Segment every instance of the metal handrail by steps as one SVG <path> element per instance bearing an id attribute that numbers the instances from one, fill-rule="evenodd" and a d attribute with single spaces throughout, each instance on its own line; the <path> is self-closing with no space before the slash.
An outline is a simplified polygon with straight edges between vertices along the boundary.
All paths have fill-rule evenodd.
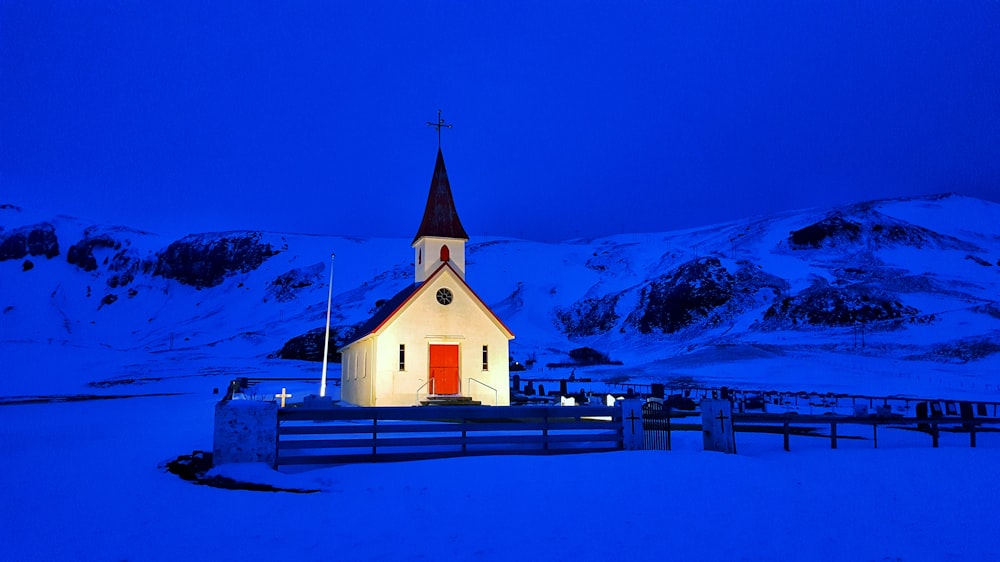
<path id="1" fill-rule="evenodd" d="M 475 382 L 494 391 L 494 406 L 498 406 L 498 393 L 497 389 L 478 380 L 469 376 L 469 380 L 472 382 Z"/>
<path id="2" fill-rule="evenodd" d="M 432 395 L 434 390 L 434 385 L 435 379 L 432 378 L 427 381 L 416 390 L 415 397 L 416 398 L 415 402 L 418 403 L 420 402 L 419 395 L 420 391 L 426 386 L 430 385 L 430 391 L 429 395 Z"/>

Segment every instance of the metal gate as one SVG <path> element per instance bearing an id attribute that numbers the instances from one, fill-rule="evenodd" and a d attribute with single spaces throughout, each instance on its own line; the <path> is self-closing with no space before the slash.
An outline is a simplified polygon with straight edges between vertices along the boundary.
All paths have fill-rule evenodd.
<path id="1" fill-rule="evenodd" d="M 649 450 L 671 450 L 671 425 L 670 413 L 672 409 L 658 402 L 651 401 L 643 404 L 643 425 L 644 449 Z"/>

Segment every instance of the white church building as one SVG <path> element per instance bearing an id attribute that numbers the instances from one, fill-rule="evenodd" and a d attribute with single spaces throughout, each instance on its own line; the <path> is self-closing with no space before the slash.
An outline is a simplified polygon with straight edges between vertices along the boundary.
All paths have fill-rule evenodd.
<path id="1" fill-rule="evenodd" d="M 413 242 L 415 275 L 414 283 L 385 303 L 354 335 L 354 339 L 342 348 L 341 400 L 363 406 L 393 406 L 451 402 L 509 406 L 509 341 L 515 336 L 466 283 L 465 247 L 468 237 L 458 217 L 440 147 L 439 148 L 423 218 Z"/>

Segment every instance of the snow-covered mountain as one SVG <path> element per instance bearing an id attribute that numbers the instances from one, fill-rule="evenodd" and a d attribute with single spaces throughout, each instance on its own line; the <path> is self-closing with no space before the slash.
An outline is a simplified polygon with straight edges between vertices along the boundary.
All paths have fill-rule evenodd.
<path id="1" fill-rule="evenodd" d="M 839 208 L 797 211 L 663 234 L 632 234 L 554 244 L 474 236 L 467 246 L 467 280 L 514 332 L 512 359 L 530 367 L 524 376 L 565 376 L 547 365 L 571 363 L 570 350 L 588 346 L 623 365 L 591 365 L 579 371 L 597 379 L 722 384 L 771 388 L 923 394 L 928 387 L 946 393 L 1000 394 L 1000 204 L 955 195 L 867 202 Z M 338 342 L 414 278 L 408 240 L 347 238 L 252 232 L 200 233 L 176 239 L 121 226 L 100 225 L 69 216 L 43 216 L 6 204 L 0 209 L 0 340 L 13 366 L 5 375 L 8 395 L 51 393 L 50 383 L 101 386 L 198 374 L 264 373 L 287 369 L 315 372 L 315 365 L 293 359 L 319 359 L 333 252 L 335 256 L 332 324 Z"/>

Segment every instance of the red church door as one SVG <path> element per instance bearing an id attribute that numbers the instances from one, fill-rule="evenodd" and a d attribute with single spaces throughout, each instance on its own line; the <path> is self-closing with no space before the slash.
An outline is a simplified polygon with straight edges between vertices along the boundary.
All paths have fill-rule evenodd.
<path id="1" fill-rule="evenodd" d="M 459 390 L 459 345 L 430 345 L 430 367 L 431 393 L 436 394 L 458 394 Z"/>

